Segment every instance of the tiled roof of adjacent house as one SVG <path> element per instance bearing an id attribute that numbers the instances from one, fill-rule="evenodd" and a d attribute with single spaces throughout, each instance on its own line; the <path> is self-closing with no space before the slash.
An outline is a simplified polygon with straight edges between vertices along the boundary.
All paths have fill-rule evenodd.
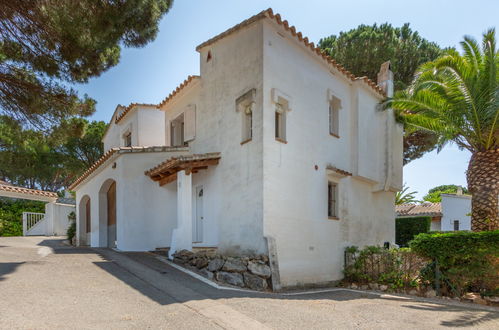
<path id="1" fill-rule="evenodd" d="M 159 103 L 158 108 L 160 108 L 169 102 L 179 93 L 192 82 L 198 80 L 200 76 L 194 75 L 189 75 L 178 87 L 167 96 L 164 100 Z"/>
<path id="2" fill-rule="evenodd" d="M 287 20 L 282 20 L 280 14 L 274 14 L 272 9 L 270 8 L 249 18 L 220 34 L 200 44 L 196 49 L 199 51 L 200 49 L 212 44 L 241 29 L 261 19 L 267 18 L 272 20 L 281 26 L 295 38 L 302 43 L 314 53 L 336 69 L 351 81 L 362 81 L 366 84 L 381 96 L 386 97 L 385 93 L 381 87 L 367 77 L 362 77 L 358 78 L 339 64 L 336 61 L 320 48 L 315 46 L 313 42 L 309 42 L 308 38 L 303 36 L 301 32 L 297 32 L 295 26 L 290 26 Z"/>
<path id="3" fill-rule="evenodd" d="M 0 190 L 3 191 L 22 194 L 27 195 L 36 196 L 40 196 L 52 198 L 56 198 L 58 197 L 57 193 L 53 192 L 46 191 L 21 187 L 15 186 L 4 181 L 0 181 Z"/>
<path id="4" fill-rule="evenodd" d="M 109 150 L 100 158 L 78 178 L 69 186 L 69 190 L 73 190 L 82 182 L 96 170 L 105 162 L 109 159 L 115 154 L 134 153 L 154 152 L 175 151 L 187 151 L 189 148 L 181 147 L 158 146 L 154 146 L 148 147 L 149 146 L 139 147 L 134 147 L 116 147 Z"/>
<path id="5" fill-rule="evenodd" d="M 442 216 L 441 203 L 430 203 L 426 202 L 421 204 L 406 204 L 396 205 L 396 212 L 398 217 L 405 216 Z"/>

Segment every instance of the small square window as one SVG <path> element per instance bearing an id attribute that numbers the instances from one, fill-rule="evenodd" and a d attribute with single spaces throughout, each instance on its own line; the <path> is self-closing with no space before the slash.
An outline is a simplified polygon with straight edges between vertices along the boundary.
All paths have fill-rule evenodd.
<path id="1" fill-rule="evenodd" d="M 334 219 L 338 219 L 338 212 L 337 208 L 338 202 L 337 197 L 338 199 L 338 187 L 336 183 L 332 182 L 328 182 L 328 217 Z"/>

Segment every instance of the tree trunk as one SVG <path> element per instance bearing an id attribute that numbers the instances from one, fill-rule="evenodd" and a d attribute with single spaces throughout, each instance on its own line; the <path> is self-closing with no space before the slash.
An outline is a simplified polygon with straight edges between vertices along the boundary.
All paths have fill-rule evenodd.
<path id="1" fill-rule="evenodd" d="M 472 195 L 471 229 L 474 231 L 499 230 L 498 206 L 499 184 L 499 149 L 473 153 L 467 171 L 467 176 L 468 188 Z"/>

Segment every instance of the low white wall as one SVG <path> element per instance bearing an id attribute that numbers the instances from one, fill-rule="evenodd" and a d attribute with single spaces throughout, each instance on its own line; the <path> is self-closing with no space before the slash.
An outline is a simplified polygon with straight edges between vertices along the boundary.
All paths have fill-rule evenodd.
<path id="1" fill-rule="evenodd" d="M 46 230 L 45 235 L 50 236 L 65 236 L 70 223 L 68 216 L 71 212 L 75 212 L 77 208 L 73 205 L 56 203 L 47 203 L 45 206 L 45 212 Z"/>

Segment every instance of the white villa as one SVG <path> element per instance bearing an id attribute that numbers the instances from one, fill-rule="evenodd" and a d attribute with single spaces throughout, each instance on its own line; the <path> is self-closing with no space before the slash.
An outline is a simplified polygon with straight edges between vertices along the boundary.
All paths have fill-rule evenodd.
<path id="1" fill-rule="evenodd" d="M 393 93 L 393 75 L 387 62 L 381 67 L 377 84 L 364 77 L 357 78 L 323 53 L 279 16 L 268 9 L 199 45 L 200 75 L 189 77 L 159 105 L 135 104 L 117 107 L 103 140 L 105 155 L 71 185 L 77 196 L 77 235 L 79 244 L 95 247 L 113 247 L 125 251 L 145 251 L 168 247 L 171 253 L 184 249 L 216 248 L 218 253 L 227 255 L 267 254 L 274 274 L 279 275 L 274 288 L 334 282 L 342 278 L 345 246 L 393 243 L 395 238 L 394 217 L 394 195 L 402 186 L 402 126 L 396 123 L 392 111 L 379 111 L 378 104 Z"/>

